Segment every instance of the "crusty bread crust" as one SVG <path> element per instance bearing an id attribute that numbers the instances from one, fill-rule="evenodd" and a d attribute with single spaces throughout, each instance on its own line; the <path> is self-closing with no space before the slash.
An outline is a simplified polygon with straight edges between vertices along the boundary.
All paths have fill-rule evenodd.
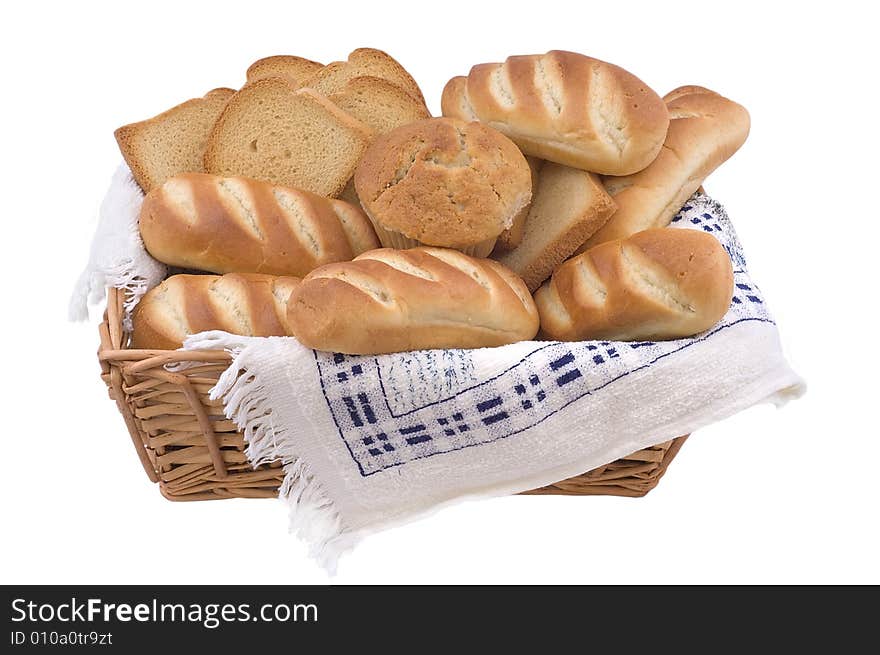
<path id="1" fill-rule="evenodd" d="M 441 97 L 441 112 L 443 116 L 453 117 L 468 121 L 475 121 L 480 120 L 470 103 L 467 92 L 467 84 L 468 78 L 465 76 L 457 76 L 450 79 L 444 88 Z"/>
<path id="2" fill-rule="evenodd" d="M 209 137 L 204 159 L 206 172 L 222 175 L 243 175 L 281 185 L 304 189 L 325 196 L 337 196 L 350 178 L 363 152 L 373 135 L 372 130 L 311 89 L 297 89 L 282 78 L 264 78 L 247 85 L 231 98 L 216 123 Z"/>
<path id="3" fill-rule="evenodd" d="M 378 247 L 379 243 L 369 221 L 360 209 L 339 200 L 325 198 L 309 192 L 240 177 L 222 177 L 206 174 L 184 174 L 170 179 L 163 185 L 147 194 L 140 212 L 140 230 L 145 246 L 152 256 L 169 265 L 218 273 L 241 272 L 302 276 L 318 266 L 331 262 L 349 260 L 358 254 Z"/>
<path id="4" fill-rule="evenodd" d="M 435 118 L 405 125 L 377 138 L 367 150 L 355 173 L 355 187 L 363 207 L 377 225 L 428 245 L 462 248 L 490 240 L 488 252 L 497 236 L 512 223 L 514 217 L 532 196 L 529 165 L 515 144 L 498 132 L 479 123 L 447 118 Z"/>
<path id="5" fill-rule="evenodd" d="M 529 215 L 526 219 L 524 235 L 519 246 L 510 252 L 498 254 L 495 258 L 523 278 L 530 291 L 534 291 L 552 274 L 554 270 L 574 253 L 582 243 L 605 224 L 617 208 L 613 200 L 605 191 L 598 176 L 581 170 L 546 161 L 540 169 Z"/>
<path id="6" fill-rule="evenodd" d="M 473 67 L 465 80 L 453 78 L 444 89 L 442 101 L 443 114 L 463 118 L 474 116 L 510 137 L 527 154 L 570 166 L 598 173 L 620 175 L 631 174 L 647 166 L 656 156 L 663 142 L 669 120 L 665 105 L 657 94 L 638 78 L 618 66 L 572 52 L 551 51 L 545 54 L 509 57 L 504 63 L 481 64 Z"/>
<path id="7" fill-rule="evenodd" d="M 710 90 L 695 86 L 685 86 L 674 90 L 663 98 L 668 105 L 671 121 L 663 148 L 655 160 L 645 169 L 627 177 L 604 177 L 604 185 L 620 207 L 613 218 L 583 246 L 582 250 L 612 239 L 624 238 L 639 231 L 668 225 L 677 212 L 713 171 L 736 152 L 748 136 L 750 125 L 749 115 L 744 107 Z"/>
<path id="8" fill-rule="evenodd" d="M 437 348 L 472 348 L 496 346 L 533 338 L 538 328 L 538 315 L 531 296 L 520 279 L 495 261 L 469 257 L 457 251 L 438 248 L 415 248 L 403 251 L 380 249 L 361 255 L 353 261 L 324 266 L 309 274 L 291 296 L 288 310 L 290 324 L 299 341 L 311 348 L 351 354 L 375 354 Z"/>
<path id="9" fill-rule="evenodd" d="M 382 78 L 366 76 L 352 78 L 339 91 L 328 96 L 334 104 L 361 122 L 369 126 L 377 135 L 386 133 L 397 127 L 431 117 L 425 104 L 414 98 L 402 88 Z"/>
<path id="10" fill-rule="evenodd" d="M 299 278 L 237 273 L 222 276 L 181 274 L 172 276 L 145 294 L 133 312 L 132 348 L 169 350 L 179 348 L 186 336 L 205 330 L 222 330 L 246 336 L 280 336 L 292 334 L 287 321 L 287 302 L 292 292 L 300 282 Z"/>
<path id="11" fill-rule="evenodd" d="M 276 55 L 257 60 L 247 69 L 246 78 L 248 84 L 260 79 L 271 77 L 280 77 L 297 86 L 304 80 L 322 68 L 323 64 L 301 57 L 289 55 Z"/>
<path id="12" fill-rule="evenodd" d="M 328 95 L 341 91 L 348 81 L 358 77 L 367 76 L 382 78 L 401 88 L 421 105 L 425 105 L 424 97 L 417 83 L 401 64 L 383 51 L 371 48 L 358 48 L 350 53 L 347 61 L 330 63 L 301 82 L 302 86 L 312 88 L 320 93 Z"/>
<path id="13" fill-rule="evenodd" d="M 718 240 L 704 232 L 686 229 L 659 228 L 640 232 L 626 239 L 605 242 L 565 262 L 534 295 L 540 315 L 542 334 L 549 338 L 570 341 L 603 339 L 625 341 L 650 339 L 655 340 L 688 337 L 708 329 L 723 317 L 730 305 L 733 287 L 733 272 L 730 258 Z"/>
<path id="14" fill-rule="evenodd" d="M 160 185 L 171 176 L 185 172 L 203 172 L 203 158 L 208 135 L 227 102 L 235 93 L 234 89 L 218 88 L 210 91 L 201 98 L 190 99 L 152 118 L 120 127 L 114 133 L 120 150 L 136 181 L 145 192 Z"/>

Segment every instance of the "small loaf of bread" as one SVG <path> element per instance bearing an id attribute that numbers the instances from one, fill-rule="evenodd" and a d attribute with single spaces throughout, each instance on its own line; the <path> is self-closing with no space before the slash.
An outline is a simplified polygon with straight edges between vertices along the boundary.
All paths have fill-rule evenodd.
<path id="1" fill-rule="evenodd" d="M 584 244 L 583 250 L 608 240 L 623 238 L 646 229 L 666 226 L 711 172 L 734 154 L 747 138 L 750 125 L 749 113 L 742 106 L 707 89 L 695 86 L 686 86 L 674 90 L 664 98 L 669 108 L 671 121 L 663 148 L 655 160 L 645 169 L 627 177 L 605 177 L 603 181 L 606 189 L 618 205 L 618 210 L 605 226 Z"/>
<path id="2" fill-rule="evenodd" d="M 497 346 L 533 338 L 538 330 L 538 314 L 531 296 L 521 280 L 501 265 L 491 260 L 474 258 L 453 250 L 438 248 L 420 247 L 407 250 L 381 249 L 362 254 L 353 261 L 322 266 L 309 274 L 291 296 L 289 307 L 289 321 L 296 337 L 305 345 L 315 349 L 353 354 L 379 354 L 423 349 L 470 348 Z"/>
<path id="3" fill-rule="evenodd" d="M 302 276 L 321 264 L 352 259 L 355 255 L 380 246 L 368 219 L 359 208 L 339 200 L 329 199 L 301 190 L 276 186 L 260 181 L 238 177 L 227 178 L 206 174 L 185 174 L 173 177 L 160 187 L 147 194 L 140 213 L 140 231 L 147 250 L 156 259 L 170 265 L 219 273 L 236 272 Z"/>
<path id="4" fill-rule="evenodd" d="M 614 65 L 572 52 L 552 51 L 545 54 L 509 57 L 504 63 L 481 64 L 473 67 L 466 78 L 453 78 L 444 89 L 441 102 L 443 115 L 484 122 L 508 136 L 527 154 L 558 163 L 602 174 L 627 175 L 646 167 L 658 155 L 670 120 L 665 105 L 659 96 L 637 77 Z"/>
<path id="5" fill-rule="evenodd" d="M 222 276 L 181 274 L 170 277 L 144 295 L 133 312 L 132 347 L 140 349 L 175 349 L 180 347 L 186 336 L 205 330 L 221 330 L 245 336 L 279 336 L 291 334 L 287 319 L 287 304 L 291 293 L 301 281 L 297 278 L 250 274 L 230 274 Z"/>
<path id="6" fill-rule="evenodd" d="M 733 274 L 731 260 L 718 240 L 704 232 L 687 229 L 661 228 L 640 232 L 626 239 L 603 243 L 565 262 L 534 295 L 540 315 L 542 334 L 552 339 L 571 341 L 604 339 L 611 340 L 656 340 L 687 337 L 708 329 L 723 317 L 730 305 L 733 288 Z"/>

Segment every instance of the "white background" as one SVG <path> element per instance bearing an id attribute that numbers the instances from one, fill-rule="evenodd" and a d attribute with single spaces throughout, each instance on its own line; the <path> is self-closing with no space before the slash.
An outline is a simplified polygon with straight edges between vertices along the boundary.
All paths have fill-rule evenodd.
<path id="1" fill-rule="evenodd" d="M 710 178 L 706 188 L 727 206 L 746 249 L 750 267 L 779 323 L 790 361 L 809 383 L 807 396 L 781 410 L 758 406 L 691 437 L 657 489 L 642 500 L 595 497 L 512 497 L 460 505 L 420 522 L 372 537 L 342 561 L 335 583 L 537 583 L 880 582 L 877 392 L 878 151 L 877 34 L 858 3 L 793 4 L 786 10 L 766 2 L 714 10 L 711 3 L 528 3 L 258 2 L 155 2 L 86 7 L 81 3 L 15 3 L 5 7 L 0 42 L 3 89 L 0 148 L 3 254 L 2 384 L 4 461 L 0 473 L 3 536 L 0 540 L 0 583 L 324 583 L 330 581 L 288 532 L 285 508 L 277 501 L 167 502 L 143 474 L 121 419 L 98 376 L 96 315 L 90 325 L 66 323 L 68 293 L 86 257 L 100 199 L 120 158 L 112 133 L 117 126 L 145 118 L 216 86 L 241 86 L 247 65 L 259 57 L 288 52 L 329 63 L 361 45 L 386 49 L 417 78 L 434 113 L 445 81 L 478 63 L 556 48 L 575 50 L 616 63 L 635 73 L 662 94 L 683 83 L 708 86 L 747 106 L 752 116 L 752 134 L 742 150 Z"/>

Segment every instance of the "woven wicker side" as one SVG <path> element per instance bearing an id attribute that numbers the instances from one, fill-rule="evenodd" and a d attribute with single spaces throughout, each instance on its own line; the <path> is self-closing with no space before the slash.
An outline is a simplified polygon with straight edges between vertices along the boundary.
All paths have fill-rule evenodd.
<path id="1" fill-rule="evenodd" d="M 524 493 L 528 494 L 557 495 L 609 495 L 633 497 L 642 497 L 656 486 L 688 436 L 681 437 L 647 448 L 581 475 Z"/>
<path id="2" fill-rule="evenodd" d="M 245 446 L 242 435 L 223 414 L 221 404 L 208 398 L 210 390 L 231 362 L 228 353 L 212 351 L 189 352 L 136 350 L 127 348 L 127 337 L 121 329 L 122 293 L 110 288 L 105 319 L 100 328 L 102 340 L 99 352 L 103 378 L 122 415 L 148 477 L 159 484 L 161 493 L 170 500 L 206 500 L 238 497 L 263 498 L 276 496 L 283 477 L 280 463 L 251 468 L 244 453 Z M 164 365 L 186 361 L 188 367 L 180 372 L 170 373 Z"/>
<path id="3" fill-rule="evenodd" d="M 101 344 L 98 354 L 103 378 L 125 422 L 139 458 L 150 480 L 159 483 L 161 494 L 171 500 L 204 500 L 230 498 L 266 498 L 275 496 L 284 476 L 280 464 L 265 465 L 253 470 L 247 461 L 243 436 L 224 416 L 220 402 L 209 400 L 209 391 L 232 361 L 227 353 L 215 351 L 158 351 L 130 349 L 122 325 L 123 292 L 109 288 L 107 310 L 100 328 Z M 528 493 L 544 494 L 643 496 L 655 486 L 684 441 L 682 437 L 643 450 L 595 470 Z M 166 364 L 185 363 L 186 367 L 177 372 L 167 371 Z"/>

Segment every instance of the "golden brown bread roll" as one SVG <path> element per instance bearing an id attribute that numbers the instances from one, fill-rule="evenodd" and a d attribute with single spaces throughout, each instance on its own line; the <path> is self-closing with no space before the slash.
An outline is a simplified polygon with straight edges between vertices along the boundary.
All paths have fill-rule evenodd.
<path id="1" fill-rule="evenodd" d="M 481 64 L 473 67 L 467 77 L 454 77 L 444 88 L 441 102 L 443 115 L 484 122 L 508 136 L 527 154 L 566 165 L 602 174 L 627 175 L 646 167 L 657 155 L 664 140 L 669 119 L 665 105 L 659 96 L 637 77 L 614 65 L 572 52 L 552 51 L 545 54 L 509 57 L 504 63 Z"/>
<path id="2" fill-rule="evenodd" d="M 434 348 L 474 348 L 496 346 L 534 338 L 538 328 L 538 314 L 531 296 L 521 280 L 501 265 L 491 260 L 473 258 L 454 250 L 421 247 L 407 250 L 381 249 L 362 254 L 353 261 L 327 265 L 312 271 L 291 296 L 288 309 L 290 325 L 299 341 L 310 348 L 352 354 L 375 354 Z"/>
<path id="3" fill-rule="evenodd" d="M 627 177 L 605 177 L 602 182 L 618 206 L 618 210 L 604 226 L 584 244 L 580 252 L 608 240 L 622 238 L 646 229 L 666 226 L 711 172 L 734 154 L 747 138 L 750 125 L 749 113 L 742 106 L 707 89 L 695 86 L 679 87 L 665 96 L 671 119 L 664 146 L 655 160 L 645 169 Z"/>
<path id="4" fill-rule="evenodd" d="M 146 248 L 153 257 L 169 265 L 218 273 L 236 272 L 302 276 L 321 264 L 351 259 L 359 253 L 378 247 L 379 243 L 369 221 L 360 209 L 342 201 L 321 197 L 306 191 L 277 186 L 247 178 L 190 173 L 173 177 L 146 196 L 140 214 L 140 231 Z"/>
<path id="5" fill-rule="evenodd" d="M 552 339 L 571 341 L 604 339 L 609 340 L 659 340 L 690 336 L 710 328 L 724 316 L 731 302 L 733 287 L 733 271 L 729 256 L 718 240 L 704 232 L 688 229 L 662 228 L 640 232 L 626 239 L 603 243 L 565 262 L 534 295 L 540 315 L 542 334 Z"/>
<path id="6" fill-rule="evenodd" d="M 258 274 L 198 275 L 181 274 L 172 276 L 145 294 L 133 312 L 132 347 L 142 349 L 175 349 L 180 347 L 186 336 L 205 330 L 221 330 L 246 336 L 278 336 L 291 334 L 287 319 L 287 305 L 291 292 L 301 282 L 297 277 L 276 277 Z"/>

